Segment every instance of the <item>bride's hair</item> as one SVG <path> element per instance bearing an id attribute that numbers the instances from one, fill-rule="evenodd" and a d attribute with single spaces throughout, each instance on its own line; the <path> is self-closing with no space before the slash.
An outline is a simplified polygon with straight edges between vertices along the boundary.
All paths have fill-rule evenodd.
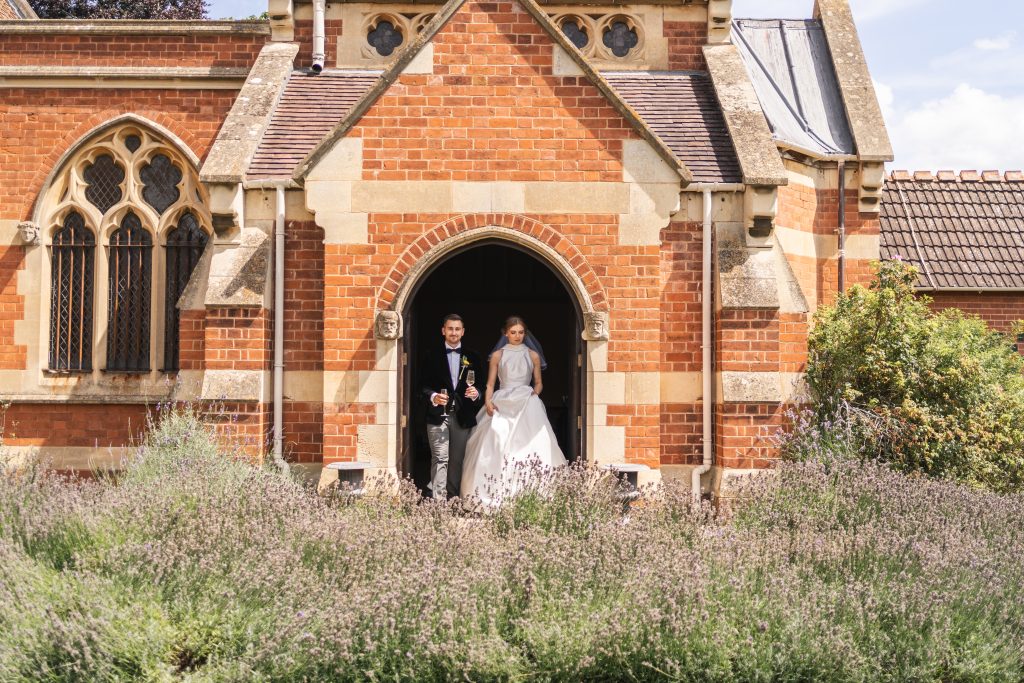
<path id="1" fill-rule="evenodd" d="M 502 332 L 506 332 L 513 326 L 517 325 L 521 325 L 524 329 L 524 333 L 528 331 L 525 321 L 521 317 L 512 315 L 506 319 L 502 328 Z"/>

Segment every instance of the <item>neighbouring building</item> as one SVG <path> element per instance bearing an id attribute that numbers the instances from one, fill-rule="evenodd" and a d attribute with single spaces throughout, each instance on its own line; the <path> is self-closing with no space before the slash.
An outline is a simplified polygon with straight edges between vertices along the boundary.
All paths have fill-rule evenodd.
<path id="1" fill-rule="evenodd" d="M 1009 334 L 1017 321 L 1024 321 L 1024 174 L 1018 171 L 1005 173 L 965 171 L 958 174 L 947 171 L 937 173 L 895 171 L 886 183 L 881 214 L 881 257 L 887 259 L 899 258 L 917 267 L 920 272 L 917 288 L 931 298 L 933 309 L 957 308 L 984 320 L 995 329 Z M 1024 339 L 1018 339 L 1018 350 L 1024 354 Z"/>
<path id="2" fill-rule="evenodd" d="M 439 340 L 440 316 L 454 309 L 467 319 L 466 344 L 486 353 L 508 313 L 523 314 L 548 352 L 544 399 L 565 452 L 602 465 L 644 465 L 640 481 L 681 476 L 709 491 L 734 474 L 766 467 L 776 455 L 765 437 L 779 425 L 804 368 L 809 316 L 843 286 L 866 280 L 878 251 L 884 168 L 892 153 L 847 0 L 818 0 L 808 20 L 734 20 L 729 0 L 665 0 L 635 4 L 512 0 L 397 3 L 269 1 L 269 21 L 45 21 L 32 18 L 18 0 L 0 0 L 0 33 L 0 372 L 5 448 L 17 456 L 42 455 L 66 470 L 115 465 L 156 405 L 193 401 L 255 455 L 279 449 L 295 470 L 319 477 L 325 464 L 359 460 L 378 470 L 421 478 L 426 456 L 418 384 L 420 354 Z"/>

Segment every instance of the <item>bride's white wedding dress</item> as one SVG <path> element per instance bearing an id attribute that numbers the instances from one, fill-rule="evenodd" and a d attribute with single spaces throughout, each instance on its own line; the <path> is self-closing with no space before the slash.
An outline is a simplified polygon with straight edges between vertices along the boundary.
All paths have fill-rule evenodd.
<path id="1" fill-rule="evenodd" d="M 467 444 L 464 461 L 461 494 L 462 499 L 472 498 L 485 508 L 492 508 L 522 489 L 532 475 L 534 464 L 549 469 L 567 465 L 547 417 L 545 407 L 530 385 L 533 374 L 533 364 L 527 345 L 508 345 L 502 347 L 498 370 L 500 389 L 494 392 L 492 401 L 497 410 L 493 416 L 488 416 L 484 407 L 478 415 L 478 424 Z"/>

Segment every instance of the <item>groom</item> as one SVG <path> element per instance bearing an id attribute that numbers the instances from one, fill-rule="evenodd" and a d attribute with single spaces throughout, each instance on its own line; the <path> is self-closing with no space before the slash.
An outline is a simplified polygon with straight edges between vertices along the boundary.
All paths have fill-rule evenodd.
<path id="1" fill-rule="evenodd" d="M 430 405 L 426 414 L 428 440 L 431 450 L 431 488 L 433 498 L 438 500 L 459 496 L 466 445 L 476 423 L 476 416 L 482 402 L 482 396 L 477 387 L 467 385 L 467 371 L 474 370 L 476 382 L 487 381 L 478 357 L 474 352 L 462 348 L 461 341 L 466 329 L 460 315 L 450 314 L 444 318 L 441 332 L 445 342 L 443 347 L 429 353 L 425 359 L 422 393 Z"/>

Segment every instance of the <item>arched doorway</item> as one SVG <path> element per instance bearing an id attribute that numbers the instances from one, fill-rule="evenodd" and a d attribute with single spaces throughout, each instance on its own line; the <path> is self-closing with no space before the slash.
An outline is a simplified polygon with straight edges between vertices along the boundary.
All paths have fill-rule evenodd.
<path id="1" fill-rule="evenodd" d="M 401 356 L 399 442 L 398 466 L 401 476 L 411 476 L 421 490 L 426 486 L 430 462 L 424 417 L 426 403 L 420 400 L 420 369 L 424 353 L 444 343 L 440 333 L 442 316 L 455 311 L 464 318 L 467 331 L 462 344 L 486 358 L 500 336 L 500 328 L 507 315 L 521 315 L 543 345 L 549 368 L 544 371 L 544 390 L 541 396 L 562 450 L 571 461 L 584 454 L 582 414 L 584 359 L 581 336 L 583 322 L 581 306 L 560 274 L 546 262 L 523 247 L 499 239 L 479 240 L 443 256 L 420 278 L 401 311 L 405 322 Z"/>

